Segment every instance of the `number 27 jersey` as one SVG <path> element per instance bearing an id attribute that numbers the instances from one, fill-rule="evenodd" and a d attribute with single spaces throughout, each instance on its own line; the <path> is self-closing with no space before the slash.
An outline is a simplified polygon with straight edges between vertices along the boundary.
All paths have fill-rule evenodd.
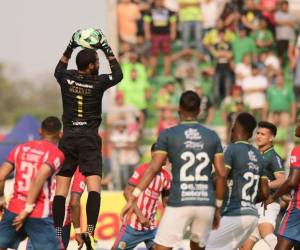
<path id="1" fill-rule="evenodd" d="M 173 207 L 186 206 L 215 206 L 215 201 L 214 182 L 212 174 L 212 165 L 216 154 L 222 154 L 223 152 L 220 140 L 215 132 L 201 125 L 197 122 L 183 122 L 181 124 L 165 130 L 159 136 L 155 153 L 166 153 L 172 165 L 172 178 L 170 194 L 168 201 L 168 205 Z"/>

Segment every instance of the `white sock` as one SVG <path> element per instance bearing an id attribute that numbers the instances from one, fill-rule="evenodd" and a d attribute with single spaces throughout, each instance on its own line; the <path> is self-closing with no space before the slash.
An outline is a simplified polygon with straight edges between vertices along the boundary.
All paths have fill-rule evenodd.
<path id="1" fill-rule="evenodd" d="M 263 239 L 272 250 L 274 250 L 276 246 L 277 242 L 277 238 L 274 234 L 270 234 L 265 237 Z"/>

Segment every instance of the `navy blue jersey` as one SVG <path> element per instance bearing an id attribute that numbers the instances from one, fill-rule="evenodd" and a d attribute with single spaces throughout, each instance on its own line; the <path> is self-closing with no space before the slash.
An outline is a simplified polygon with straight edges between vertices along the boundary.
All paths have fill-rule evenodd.
<path id="1" fill-rule="evenodd" d="M 225 166 L 230 169 L 228 180 L 228 192 L 226 192 L 223 205 L 223 210 L 222 214 L 228 216 L 250 215 L 254 215 L 258 216 L 256 207 L 255 206 L 259 185 L 260 178 L 264 176 L 264 162 L 261 153 L 253 146 L 246 142 L 240 141 L 229 145 L 226 149 L 224 155 Z"/>
<path id="2" fill-rule="evenodd" d="M 162 151 L 167 154 L 168 158 L 172 165 L 172 179 L 170 195 L 168 201 L 168 205 L 173 207 L 194 205 L 215 206 L 215 198 L 214 183 L 212 173 L 212 165 L 216 154 L 222 154 L 223 152 L 220 140 L 215 132 L 201 125 L 197 122 L 184 122 L 179 125 L 165 130 L 161 133 L 158 139 L 156 153 L 160 153 Z"/>

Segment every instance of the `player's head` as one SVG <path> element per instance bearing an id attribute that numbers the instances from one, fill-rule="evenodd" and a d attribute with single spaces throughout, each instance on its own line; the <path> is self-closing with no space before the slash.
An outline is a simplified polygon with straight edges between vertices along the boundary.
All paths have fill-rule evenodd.
<path id="1" fill-rule="evenodd" d="M 59 140 L 61 133 L 62 124 L 58 118 L 53 116 L 49 116 L 42 121 L 40 130 L 39 132 L 41 136 L 43 139 L 47 139 L 54 142 L 55 143 Z"/>
<path id="2" fill-rule="evenodd" d="M 196 92 L 192 91 L 186 91 L 181 95 L 179 103 L 179 110 L 178 112 L 181 120 L 196 119 L 199 113 L 200 109 L 201 100 L 199 96 Z"/>
<path id="3" fill-rule="evenodd" d="M 76 59 L 76 63 L 78 70 L 85 73 L 94 75 L 98 75 L 99 69 L 99 58 L 97 53 L 96 50 L 90 49 L 83 49 L 77 54 Z"/>
<path id="4" fill-rule="evenodd" d="M 232 127 L 231 140 L 233 142 L 241 140 L 248 140 L 252 137 L 254 129 L 256 128 L 257 124 L 256 119 L 251 114 L 244 112 L 238 115 Z"/>
<path id="5" fill-rule="evenodd" d="M 277 132 L 277 130 L 276 126 L 272 123 L 265 121 L 260 121 L 258 124 L 258 128 L 256 132 L 256 143 L 259 148 L 263 148 L 269 145 L 270 146 L 272 145 L 273 141 L 276 136 Z"/>

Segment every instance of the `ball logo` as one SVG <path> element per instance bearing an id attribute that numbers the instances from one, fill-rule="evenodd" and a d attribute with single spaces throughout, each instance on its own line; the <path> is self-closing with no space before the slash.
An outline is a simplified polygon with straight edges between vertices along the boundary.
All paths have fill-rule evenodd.
<path id="1" fill-rule="evenodd" d="M 291 164 L 295 163 L 297 161 L 297 157 L 293 155 L 293 157 L 292 155 L 290 160 Z"/>
<path id="2" fill-rule="evenodd" d="M 127 245 L 126 242 L 122 241 L 120 242 L 118 247 L 120 248 L 118 249 L 125 249 Z"/>

